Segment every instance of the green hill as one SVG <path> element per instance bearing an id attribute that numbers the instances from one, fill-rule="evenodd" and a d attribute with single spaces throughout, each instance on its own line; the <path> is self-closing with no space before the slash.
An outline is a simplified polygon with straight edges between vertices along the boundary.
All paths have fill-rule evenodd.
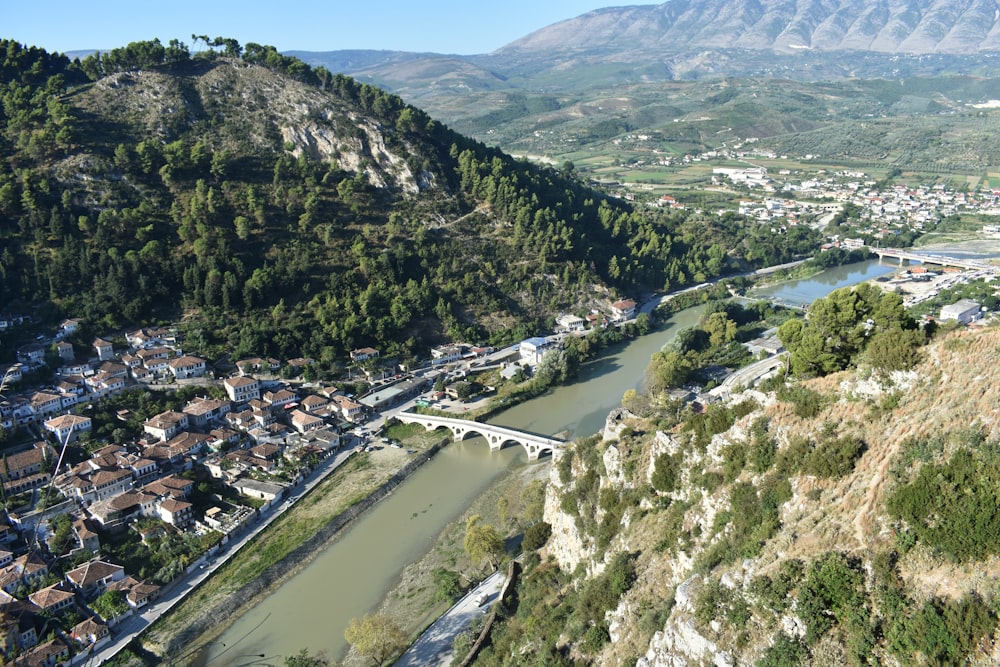
<path id="1" fill-rule="evenodd" d="M 569 169 L 554 170 L 519 161 L 454 132 L 392 94 L 277 53 L 272 47 L 215 39 L 216 48 L 191 56 L 184 43 L 136 42 L 80 62 L 8 41 L 2 42 L 2 161 L 0 165 L 0 309 L 47 302 L 53 315 L 72 314 L 104 328 L 184 316 L 198 348 L 236 354 L 310 355 L 329 363 L 357 345 L 378 345 L 403 355 L 425 354 L 427 342 L 449 338 L 505 342 L 530 333 L 558 311 L 583 309 L 622 295 L 699 281 L 726 271 L 750 258 L 757 264 L 786 260 L 794 251 L 811 250 L 811 239 L 754 238 L 738 222 L 678 214 L 640 213 L 583 185 Z"/>

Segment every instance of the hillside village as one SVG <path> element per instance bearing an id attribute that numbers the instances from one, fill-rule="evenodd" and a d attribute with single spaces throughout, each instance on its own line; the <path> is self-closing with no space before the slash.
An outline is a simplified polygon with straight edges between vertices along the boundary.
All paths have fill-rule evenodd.
<path id="1" fill-rule="evenodd" d="M 78 361 L 64 340 L 80 322 L 66 319 L 51 346 L 31 345 L 19 350 L 19 363 L 7 369 L 1 411 L 5 430 L 46 436 L 26 449 L 5 453 L 2 473 L 5 508 L 0 555 L 3 625 L 0 629 L 0 649 L 7 656 L 21 655 L 26 664 L 53 664 L 71 655 L 99 647 L 110 639 L 109 626 L 156 600 L 162 587 L 196 569 L 214 551 L 269 510 L 296 484 L 341 448 L 341 431 L 361 416 L 363 406 L 329 386 L 301 398 L 285 384 L 272 378 L 272 360 L 241 359 L 239 372 L 218 382 L 211 381 L 206 360 L 183 352 L 176 330 L 159 327 L 126 333 L 127 349 L 119 350 L 102 337 L 93 341 L 93 357 Z M 167 410 L 141 421 L 141 436 L 122 443 L 89 437 L 103 402 L 126 393 L 133 397 L 158 383 L 189 384 L 198 393 L 176 410 Z M 145 543 L 175 543 L 168 557 L 152 566 L 145 577 L 108 558 L 134 537 Z M 25 376 L 44 377 L 45 348 L 58 350 L 60 366 L 52 383 L 15 395 L 6 389 Z M 132 416 L 120 409 L 115 417 L 125 425 Z"/>

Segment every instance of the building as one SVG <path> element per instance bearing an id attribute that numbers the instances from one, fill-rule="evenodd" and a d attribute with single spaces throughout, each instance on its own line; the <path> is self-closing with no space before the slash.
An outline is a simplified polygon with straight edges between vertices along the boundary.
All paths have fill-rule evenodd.
<path id="1" fill-rule="evenodd" d="M 466 346 L 458 344 L 445 344 L 431 349 L 432 364 L 442 364 L 447 363 L 461 359 L 466 352 Z"/>
<path id="2" fill-rule="evenodd" d="M 295 393 L 286 389 L 280 389 L 276 391 L 268 391 L 263 394 L 263 401 L 268 404 L 272 409 L 281 408 L 297 403 L 298 397 Z"/>
<path id="3" fill-rule="evenodd" d="M 79 319 L 66 319 L 61 322 L 59 326 L 59 334 L 62 336 L 67 336 L 73 334 L 79 329 L 80 321 Z"/>
<path id="4" fill-rule="evenodd" d="M 359 362 L 374 358 L 379 358 L 379 351 L 370 347 L 354 349 L 350 354 L 351 361 Z"/>
<path id="5" fill-rule="evenodd" d="M 127 603 L 134 609 L 138 609 L 144 607 L 152 600 L 156 599 L 160 591 L 160 587 L 152 584 L 146 583 L 136 579 L 130 575 L 108 584 L 108 590 L 118 590 L 125 593 Z"/>
<path id="6" fill-rule="evenodd" d="M 66 579 L 87 597 L 95 596 L 105 590 L 109 584 L 124 578 L 124 567 L 100 560 L 92 560 L 66 573 Z"/>
<path id="7" fill-rule="evenodd" d="M 151 418 L 142 424 L 144 432 L 161 441 L 168 441 L 176 435 L 189 427 L 189 416 L 184 413 L 169 411 L 159 414 Z"/>
<path id="8" fill-rule="evenodd" d="M 238 403 L 242 403 L 254 399 L 260 399 L 260 384 L 256 379 L 246 376 L 227 378 L 222 382 L 231 401 Z"/>
<path id="9" fill-rule="evenodd" d="M 56 455 L 48 445 L 42 442 L 38 442 L 30 449 L 12 454 L 6 454 L 0 467 L 0 477 L 5 483 L 33 478 L 42 474 L 46 478 L 38 483 L 43 483 L 49 479 L 48 475 L 41 472 L 43 461 L 47 458 L 54 461 Z"/>
<path id="10" fill-rule="evenodd" d="M 282 496 L 285 490 L 283 486 L 273 483 L 244 478 L 236 481 L 231 486 L 240 493 L 247 496 L 268 501 L 274 500 Z"/>
<path id="11" fill-rule="evenodd" d="M 313 430 L 323 429 L 327 425 L 323 419 L 297 409 L 291 412 L 290 421 L 293 428 L 300 433 L 304 433 Z"/>
<path id="12" fill-rule="evenodd" d="M 189 355 L 186 355 L 169 360 L 168 365 L 171 373 L 178 379 L 185 379 L 199 377 L 205 374 L 206 368 L 206 361 L 198 357 Z"/>
<path id="13" fill-rule="evenodd" d="M 566 332 L 577 331 L 583 331 L 586 327 L 586 320 L 578 316 L 571 314 L 565 314 L 559 316 L 556 320 L 557 330 Z"/>
<path id="14" fill-rule="evenodd" d="M 100 361 L 110 360 L 114 358 L 113 343 L 100 338 L 96 338 L 93 343 L 93 346 Z"/>
<path id="15" fill-rule="evenodd" d="M 182 530 L 191 525 L 194 521 L 194 514 L 193 505 L 187 502 L 171 498 L 159 501 L 157 508 L 158 515 L 165 523 L 169 523 L 177 528 Z"/>
<path id="16" fill-rule="evenodd" d="M 522 341 L 519 346 L 519 351 L 521 362 L 534 366 L 539 364 L 546 353 L 554 349 L 554 345 L 544 338 L 540 337 L 534 337 Z"/>
<path id="17" fill-rule="evenodd" d="M 46 420 L 43 425 L 46 430 L 54 434 L 56 440 L 60 443 L 75 441 L 80 434 L 90 430 L 92 426 L 92 420 L 88 417 L 70 414 L 67 414 Z"/>
<path id="18" fill-rule="evenodd" d="M 637 306 L 636 302 L 630 299 L 618 301 L 612 304 L 611 309 L 613 317 L 616 321 L 623 321 L 631 319 L 635 316 Z"/>
<path id="19" fill-rule="evenodd" d="M 58 613 L 63 610 L 72 607 L 76 595 L 72 592 L 61 589 L 62 584 L 56 584 L 56 585 L 44 588 L 30 595 L 29 600 L 44 611 L 51 613 Z"/>
<path id="20" fill-rule="evenodd" d="M 40 581 L 48 574 L 47 564 L 36 554 L 30 553 L 20 557 L 0 571 L 0 588 L 11 595 L 22 586 L 29 586 L 35 582 Z"/>
<path id="21" fill-rule="evenodd" d="M 940 316 L 940 320 L 955 320 L 962 324 L 966 324 L 980 318 L 982 313 L 980 304 L 970 299 L 962 299 L 953 304 L 945 306 L 941 309 Z"/>
<path id="22" fill-rule="evenodd" d="M 210 423 L 220 421 L 224 416 L 230 412 L 232 404 L 229 400 L 197 397 L 182 408 L 182 412 L 189 416 L 189 424 L 199 428 L 204 428 Z"/>
<path id="23" fill-rule="evenodd" d="M 30 397 L 30 401 L 34 414 L 38 418 L 44 418 L 54 414 L 62 409 L 63 404 L 61 395 L 48 392 L 36 392 Z"/>
<path id="24" fill-rule="evenodd" d="M 56 344 L 57 353 L 60 358 L 65 361 L 72 361 L 75 356 L 73 345 L 64 341 L 61 341 Z"/>

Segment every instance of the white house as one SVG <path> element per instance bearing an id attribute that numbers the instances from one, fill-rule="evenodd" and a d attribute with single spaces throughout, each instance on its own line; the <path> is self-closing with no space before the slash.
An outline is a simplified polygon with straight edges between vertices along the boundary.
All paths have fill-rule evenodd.
<path id="1" fill-rule="evenodd" d="M 143 431 L 161 441 L 165 441 L 169 440 L 182 431 L 188 428 L 189 424 L 189 416 L 184 413 L 169 411 L 159 414 L 149 419 L 143 425 Z"/>
<path id="2" fill-rule="evenodd" d="M 554 349 L 554 345 L 544 338 L 540 337 L 534 337 L 522 341 L 519 346 L 519 352 L 522 362 L 532 365 L 538 365 L 541 361 L 545 354 Z"/>
<path id="3" fill-rule="evenodd" d="M 379 357 L 379 350 L 369 347 L 361 348 L 353 350 L 350 354 L 352 361 L 358 362 Z"/>
<path id="4" fill-rule="evenodd" d="M 239 403 L 245 402 L 252 399 L 258 399 L 260 396 L 260 384 L 255 378 L 245 376 L 240 377 L 226 378 L 223 383 L 230 400 Z"/>
<path id="5" fill-rule="evenodd" d="M 92 424 L 92 420 L 88 417 L 70 414 L 53 417 L 43 423 L 44 428 L 53 434 L 59 443 L 64 443 L 75 440 L 80 433 L 91 430 Z"/>
<path id="6" fill-rule="evenodd" d="M 559 331 L 580 331 L 585 329 L 586 325 L 586 320 L 578 316 L 571 314 L 565 314 L 560 316 L 555 320 Z"/>
<path id="7" fill-rule="evenodd" d="M 113 347 L 112 343 L 100 338 L 94 339 L 93 346 L 97 354 L 99 359 L 103 361 L 113 359 L 114 357 Z"/>
<path id="8" fill-rule="evenodd" d="M 171 373 L 178 379 L 184 379 L 203 376 L 206 370 L 206 361 L 198 357 L 189 355 L 186 355 L 169 360 L 168 365 Z"/>
<path id="9" fill-rule="evenodd" d="M 622 321 L 630 319 L 634 317 L 636 313 L 636 302 L 630 299 L 618 301 L 612 304 L 611 308 L 614 319 L 618 321 Z"/>

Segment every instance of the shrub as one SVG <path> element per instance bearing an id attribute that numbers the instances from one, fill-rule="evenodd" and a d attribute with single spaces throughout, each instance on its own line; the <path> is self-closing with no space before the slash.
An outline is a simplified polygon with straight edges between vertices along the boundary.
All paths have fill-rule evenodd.
<path id="1" fill-rule="evenodd" d="M 981 598 L 973 594 L 960 599 L 944 601 L 938 599 L 927 601 L 918 611 L 902 621 L 896 635 L 890 640 L 890 648 L 905 661 L 918 655 L 931 664 L 963 664 L 982 637 L 992 634 L 997 624 L 997 618 Z"/>
<path id="2" fill-rule="evenodd" d="M 432 572 L 432 576 L 435 586 L 434 601 L 454 601 L 461 595 L 462 589 L 458 573 L 454 571 L 439 567 Z"/>
<path id="3" fill-rule="evenodd" d="M 572 468 L 574 452 L 571 450 L 565 450 L 562 454 L 558 461 L 558 473 L 560 481 L 563 485 L 569 484 L 572 479 Z"/>
<path id="4" fill-rule="evenodd" d="M 889 498 L 888 508 L 891 515 L 906 522 L 919 540 L 959 561 L 980 560 L 1000 552 L 1000 511 L 996 499 L 996 489 L 1000 484 L 1000 472 L 992 455 L 988 461 L 979 460 L 966 450 L 959 450 L 945 465 L 924 465 L 914 481 L 900 488 Z"/>
<path id="5" fill-rule="evenodd" d="M 777 393 L 777 398 L 782 401 L 793 403 L 793 410 L 796 416 L 803 418 L 812 418 L 818 415 L 824 406 L 826 400 L 823 395 L 816 391 L 801 385 L 795 385 L 791 386 L 783 386 Z"/>
<path id="6" fill-rule="evenodd" d="M 543 521 L 541 521 L 528 527 L 525 531 L 521 546 L 526 551 L 535 551 L 545 545 L 551 535 L 552 530 L 551 525 Z"/>
<path id="7" fill-rule="evenodd" d="M 798 594 L 798 613 L 807 626 L 806 640 L 810 645 L 816 641 L 837 622 L 841 622 L 851 614 L 860 614 L 865 608 L 865 600 L 862 594 L 863 576 L 856 563 L 851 562 L 841 553 L 833 551 L 812 564 L 805 581 Z"/>
<path id="8" fill-rule="evenodd" d="M 856 461 L 860 456 L 864 448 L 864 444 L 856 438 L 845 437 L 833 440 L 824 440 L 818 444 L 807 459 L 803 471 L 809 474 L 827 478 L 837 478 L 845 475 L 852 470 Z"/>
<path id="9" fill-rule="evenodd" d="M 604 623 L 599 623 L 589 627 L 584 634 L 582 640 L 582 646 L 585 652 L 592 654 L 597 653 L 610 639 L 608 628 Z"/>
<path id="10" fill-rule="evenodd" d="M 662 454 L 655 460 L 653 473 L 651 477 L 651 482 L 654 489 L 661 493 L 669 493 L 674 490 L 679 475 L 680 463 L 679 457 L 675 455 Z"/>
<path id="11" fill-rule="evenodd" d="M 809 657 L 809 652 L 806 646 L 799 641 L 781 632 L 770 647 L 765 651 L 763 656 L 755 663 L 757 667 L 794 667 L 804 663 Z"/>

